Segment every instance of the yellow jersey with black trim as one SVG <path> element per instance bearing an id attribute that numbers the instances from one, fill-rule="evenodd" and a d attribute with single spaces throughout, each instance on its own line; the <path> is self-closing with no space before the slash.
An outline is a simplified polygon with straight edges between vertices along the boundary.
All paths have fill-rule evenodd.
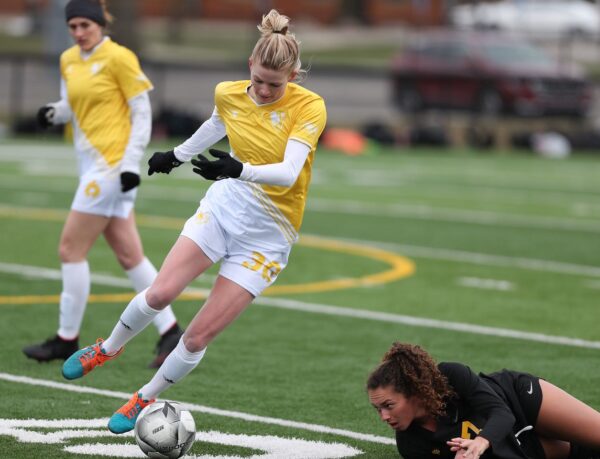
<path id="1" fill-rule="evenodd" d="M 233 153 L 238 160 L 255 165 L 272 164 L 282 162 L 288 140 L 292 139 L 303 143 L 310 147 L 309 155 L 295 183 L 290 187 L 256 184 L 247 184 L 265 212 L 278 222 L 280 229 L 289 234 L 291 239 L 296 239 L 303 217 L 314 156 L 318 140 L 326 125 L 326 110 L 324 100 L 317 94 L 294 83 L 288 83 L 284 95 L 275 102 L 259 105 L 247 94 L 251 83 L 248 79 L 234 82 L 222 82 L 215 88 L 215 105 L 218 113 L 226 128 L 226 133 Z"/>
<path id="2" fill-rule="evenodd" d="M 62 53 L 60 60 L 60 71 L 66 87 L 68 101 L 73 115 L 72 120 L 75 147 L 79 155 L 80 175 L 96 172 L 107 174 L 115 171 L 122 159 L 129 140 L 131 127 L 129 100 L 153 88 L 152 84 L 142 71 L 136 55 L 128 49 L 107 38 L 86 58 L 82 56 L 79 46 L 74 46 Z"/>

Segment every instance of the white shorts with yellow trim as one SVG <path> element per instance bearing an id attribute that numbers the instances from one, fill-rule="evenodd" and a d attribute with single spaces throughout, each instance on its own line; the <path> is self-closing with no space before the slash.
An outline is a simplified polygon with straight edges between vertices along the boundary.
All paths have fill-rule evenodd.
<path id="1" fill-rule="evenodd" d="M 125 193 L 121 191 L 120 176 L 108 177 L 97 174 L 89 174 L 81 178 L 72 203 L 71 209 L 79 212 L 109 217 L 127 218 L 131 212 L 134 206 L 137 193 L 137 187 Z"/>
<path id="2" fill-rule="evenodd" d="M 241 286 L 254 296 L 258 296 L 275 281 L 280 272 L 286 267 L 291 249 L 291 244 L 277 249 L 268 244 L 262 244 L 255 240 L 251 240 L 226 232 L 222 223 L 210 208 L 207 202 L 203 200 L 195 214 L 187 220 L 181 234 L 195 242 L 214 263 L 221 261 L 219 274 Z"/>

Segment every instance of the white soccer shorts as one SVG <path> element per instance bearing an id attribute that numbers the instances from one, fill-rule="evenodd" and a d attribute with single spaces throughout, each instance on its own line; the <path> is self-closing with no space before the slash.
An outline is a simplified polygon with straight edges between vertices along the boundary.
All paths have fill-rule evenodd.
<path id="1" fill-rule="evenodd" d="M 209 258 L 215 263 L 221 260 L 219 274 L 241 286 L 254 296 L 258 296 L 275 281 L 279 273 L 287 266 L 291 245 L 279 251 L 253 241 L 248 241 L 241 237 L 234 237 L 226 233 L 216 217 L 207 206 L 201 204 L 195 214 L 187 220 L 181 233 L 196 243 Z"/>
<path id="2" fill-rule="evenodd" d="M 109 178 L 91 174 L 81 178 L 74 198 L 70 209 L 85 213 L 109 217 L 127 218 L 131 212 L 134 206 L 137 193 L 137 187 L 125 193 L 121 191 L 120 177 Z"/>

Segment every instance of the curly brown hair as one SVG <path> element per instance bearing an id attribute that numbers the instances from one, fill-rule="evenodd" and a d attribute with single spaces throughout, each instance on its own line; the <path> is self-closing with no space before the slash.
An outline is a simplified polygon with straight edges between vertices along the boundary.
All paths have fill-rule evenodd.
<path id="1" fill-rule="evenodd" d="M 445 408 L 445 400 L 454 395 L 454 391 L 449 385 L 445 376 L 441 373 L 432 357 L 420 346 L 406 343 L 394 342 L 391 348 L 387 351 L 378 367 L 369 375 L 367 382 L 367 390 L 391 386 L 398 392 L 407 397 L 417 397 L 429 414 L 436 417 L 444 414 Z"/>

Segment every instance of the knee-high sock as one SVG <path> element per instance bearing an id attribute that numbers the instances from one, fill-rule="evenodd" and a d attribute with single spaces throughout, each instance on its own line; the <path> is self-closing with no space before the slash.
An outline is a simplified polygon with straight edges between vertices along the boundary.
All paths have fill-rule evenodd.
<path id="1" fill-rule="evenodd" d="M 90 272 L 88 262 L 84 260 L 83 262 L 69 263 L 63 263 L 61 269 L 63 286 L 60 299 L 60 307 L 58 335 L 63 339 L 72 340 L 78 337 L 86 306 L 90 290 Z"/>
<path id="2" fill-rule="evenodd" d="M 148 305 L 145 297 L 146 289 L 136 295 L 130 302 L 121 315 L 110 336 L 102 345 L 104 352 L 111 354 L 117 351 L 147 326 L 160 311 L 152 308 Z"/>
<path id="3" fill-rule="evenodd" d="M 179 341 L 177 347 L 169 355 L 150 381 L 138 391 L 146 399 L 156 398 L 162 392 L 185 377 L 188 374 L 197 366 L 205 354 L 206 348 L 198 352 L 189 352 L 186 348 L 182 337 Z"/>
<path id="4" fill-rule="evenodd" d="M 148 288 L 152 283 L 156 277 L 157 273 L 156 269 L 149 259 L 145 257 L 141 263 L 126 272 L 136 292 L 140 292 Z M 161 335 L 167 332 L 177 321 L 170 304 L 153 319 L 153 322 L 158 331 Z"/>

